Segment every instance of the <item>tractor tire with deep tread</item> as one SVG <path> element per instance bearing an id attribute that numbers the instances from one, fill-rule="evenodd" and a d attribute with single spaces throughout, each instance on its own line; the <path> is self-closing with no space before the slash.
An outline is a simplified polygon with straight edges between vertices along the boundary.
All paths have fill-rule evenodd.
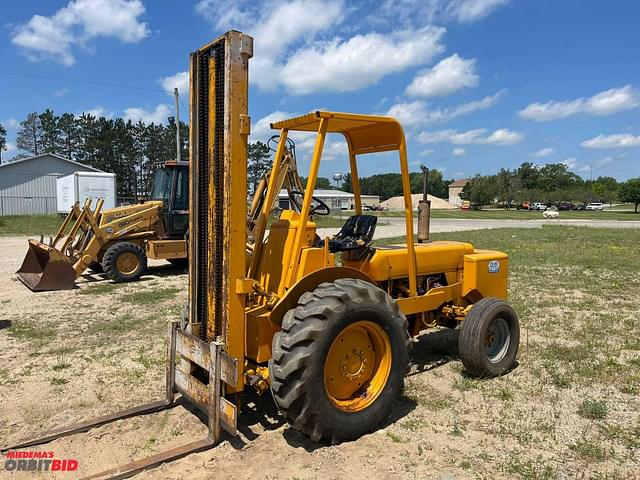
<path id="1" fill-rule="evenodd" d="M 107 277 L 117 283 L 128 282 L 138 279 L 147 269 L 147 258 L 142 248 L 134 243 L 128 242 L 119 242 L 109 247 L 103 257 L 102 266 Z"/>
<path id="2" fill-rule="evenodd" d="M 483 298 L 474 305 L 462 323 L 459 338 L 459 355 L 468 374 L 479 377 L 493 377 L 501 375 L 510 370 L 514 365 L 519 345 L 520 330 L 518 317 L 514 310 L 503 300 L 496 298 Z"/>
<path id="3" fill-rule="evenodd" d="M 315 290 L 302 294 L 296 307 L 285 313 L 280 330 L 273 338 L 273 354 L 269 364 L 272 394 L 279 409 L 289 423 L 315 441 L 327 440 L 333 443 L 354 439 L 372 430 L 390 415 L 394 402 L 400 397 L 409 364 L 410 337 L 407 330 L 407 321 L 395 301 L 384 291 L 374 285 L 358 279 L 339 279 L 330 283 L 322 283 Z M 336 386 L 331 383 L 337 367 L 339 372 L 344 371 L 343 378 L 335 379 L 350 389 L 345 400 L 334 397 L 329 391 Z M 353 356 L 340 367 L 329 359 L 348 358 L 351 346 L 348 332 L 356 337 L 365 350 L 353 348 Z M 341 348 L 348 347 L 337 358 L 333 352 L 336 344 Z M 346 365 L 349 360 L 351 372 L 347 373 Z M 366 378 L 359 377 L 366 371 Z"/>

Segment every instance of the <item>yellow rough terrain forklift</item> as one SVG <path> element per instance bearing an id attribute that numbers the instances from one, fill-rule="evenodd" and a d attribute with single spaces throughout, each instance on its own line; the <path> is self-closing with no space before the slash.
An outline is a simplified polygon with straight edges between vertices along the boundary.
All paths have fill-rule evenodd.
<path id="1" fill-rule="evenodd" d="M 190 65 L 190 159 L 189 305 L 184 320 L 169 322 L 166 399 L 64 428 L 43 437 L 22 443 L 18 447 L 40 443 L 134 415 L 158 411 L 176 405 L 176 395 L 208 415 L 209 437 L 99 474 L 95 478 L 124 478 L 140 471 L 217 444 L 222 429 L 235 436 L 243 390 L 252 389 L 261 395 L 270 389 L 277 407 L 290 425 L 316 441 L 337 442 L 354 439 L 371 430 L 388 417 L 401 393 L 409 364 L 411 338 L 427 328 L 460 326 L 459 353 L 468 373 L 488 377 L 504 374 L 513 366 L 519 343 L 518 316 L 507 303 L 508 256 L 500 252 L 475 249 L 470 243 L 442 241 L 414 243 L 413 218 L 405 138 L 400 123 L 389 117 L 320 111 L 271 124 L 280 132 L 272 169 L 257 188 L 251 208 L 247 211 L 248 68 L 253 42 L 251 37 L 232 31 L 192 53 Z M 377 217 L 363 214 L 358 177 L 358 162 L 377 152 L 397 152 L 403 184 L 406 219 L 406 244 L 381 247 L 371 245 Z M 342 134 L 348 147 L 356 211 L 333 238 L 319 238 L 313 218 L 330 210 L 313 194 L 327 133 Z M 305 190 L 301 187 L 288 135 L 297 131 L 317 134 Z M 267 221 L 282 187 L 288 189 L 293 209 L 282 211 L 267 233 Z"/>
<path id="2" fill-rule="evenodd" d="M 74 289 L 75 280 L 89 268 L 98 273 L 104 272 L 107 277 L 116 282 L 127 282 L 136 280 L 146 271 L 148 258 L 165 259 L 177 266 L 187 266 L 185 234 L 188 227 L 188 162 L 169 161 L 155 171 L 150 200 L 137 204 L 102 210 L 102 200 L 98 200 L 93 210 L 91 198 L 86 200 L 82 208 L 78 202 L 72 207 L 55 236 L 45 243 L 43 238 L 29 241 L 29 248 L 21 267 L 15 274 L 30 289 L 34 291 Z"/>

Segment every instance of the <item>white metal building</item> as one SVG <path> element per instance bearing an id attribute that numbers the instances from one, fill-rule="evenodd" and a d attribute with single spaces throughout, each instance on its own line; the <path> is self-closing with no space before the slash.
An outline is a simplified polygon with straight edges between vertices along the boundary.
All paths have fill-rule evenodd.
<path id="1" fill-rule="evenodd" d="M 339 190 L 315 189 L 314 192 L 314 196 L 325 202 L 330 209 L 334 210 L 353 210 L 355 207 L 355 202 L 353 193 L 346 192 Z M 373 206 L 377 207 L 380 203 L 380 197 L 376 195 L 361 195 L 362 206 Z M 279 207 L 283 209 L 290 209 L 287 190 L 282 189 L 279 195 Z"/>
<path id="2" fill-rule="evenodd" d="M 56 154 L 41 154 L 0 165 L 0 216 L 17 215 L 55 214 L 57 210 L 56 199 L 56 181 L 58 177 L 65 176 L 77 171 L 84 172 L 101 172 L 101 170 L 73 161 Z"/>

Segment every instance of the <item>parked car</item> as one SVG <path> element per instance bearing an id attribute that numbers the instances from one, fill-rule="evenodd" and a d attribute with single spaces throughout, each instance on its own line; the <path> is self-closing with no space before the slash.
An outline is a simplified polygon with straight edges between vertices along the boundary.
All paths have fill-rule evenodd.
<path id="1" fill-rule="evenodd" d="M 576 207 L 573 203 L 567 202 L 561 202 L 557 205 L 557 209 L 560 211 L 567 210 L 572 210 L 576 209 Z"/>
<path id="2" fill-rule="evenodd" d="M 528 202 L 524 202 L 516 207 L 518 208 L 516 209 L 521 210 L 529 210 L 530 208 L 530 203 Z"/>
<path id="3" fill-rule="evenodd" d="M 604 208 L 604 204 L 599 202 L 592 202 L 587 205 L 586 204 L 585 210 L 596 211 L 602 211 Z"/>
<path id="4" fill-rule="evenodd" d="M 585 210 L 586 205 L 584 204 L 579 204 L 574 207 L 574 210 L 579 211 Z"/>
<path id="5" fill-rule="evenodd" d="M 533 202 L 535 203 L 531 204 L 530 210 L 538 210 L 543 211 L 547 209 L 547 205 L 543 203 L 539 202 Z"/>

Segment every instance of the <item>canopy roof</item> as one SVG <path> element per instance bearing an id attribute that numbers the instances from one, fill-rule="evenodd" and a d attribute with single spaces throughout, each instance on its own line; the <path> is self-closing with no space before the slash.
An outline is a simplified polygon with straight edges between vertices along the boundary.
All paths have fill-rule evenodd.
<path id="1" fill-rule="evenodd" d="M 271 129 L 286 129 L 296 131 L 319 131 L 321 119 L 328 119 L 327 133 L 340 133 L 344 135 L 354 153 L 359 154 L 397 150 L 404 144 L 404 134 L 401 126 L 394 118 L 382 116 L 366 115 L 335 112 L 318 111 L 271 124 Z"/>

